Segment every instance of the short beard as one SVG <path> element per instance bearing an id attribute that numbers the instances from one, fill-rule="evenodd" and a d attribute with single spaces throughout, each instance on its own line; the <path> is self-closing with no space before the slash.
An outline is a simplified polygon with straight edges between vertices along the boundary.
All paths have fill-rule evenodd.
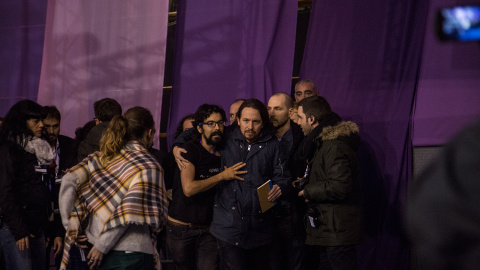
<path id="1" fill-rule="evenodd" d="M 209 137 L 205 137 L 204 135 L 201 136 L 205 139 L 205 143 L 208 145 L 212 145 L 215 146 L 219 144 L 222 140 L 223 136 L 223 133 L 220 131 L 216 131 L 212 133 L 211 133 Z M 216 141 L 213 140 L 213 136 L 216 136 L 214 135 L 218 135 L 220 136 L 220 140 Z"/>

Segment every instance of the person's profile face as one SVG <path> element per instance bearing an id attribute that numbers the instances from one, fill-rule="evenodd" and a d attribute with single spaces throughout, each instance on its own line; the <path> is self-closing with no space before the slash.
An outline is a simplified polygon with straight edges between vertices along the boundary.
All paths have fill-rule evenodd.
<path id="1" fill-rule="evenodd" d="M 311 117 L 307 118 L 306 114 L 303 111 L 303 107 L 301 106 L 299 106 L 298 111 L 298 123 L 296 124 L 300 125 L 305 136 L 307 136 L 311 131 L 313 129 L 311 125 L 312 121 L 311 122 Z"/>
<path id="2" fill-rule="evenodd" d="M 281 96 L 272 96 L 269 100 L 267 108 L 269 115 L 269 117 L 270 121 L 275 128 L 279 128 L 285 125 L 289 120 L 290 110 L 287 109 L 285 103 L 285 97 Z"/>
<path id="3" fill-rule="evenodd" d="M 42 135 L 42 130 L 44 126 L 42 121 L 41 119 L 37 119 L 31 118 L 33 119 L 28 119 L 26 123 L 28 129 L 31 130 L 35 137 L 41 137 Z"/>

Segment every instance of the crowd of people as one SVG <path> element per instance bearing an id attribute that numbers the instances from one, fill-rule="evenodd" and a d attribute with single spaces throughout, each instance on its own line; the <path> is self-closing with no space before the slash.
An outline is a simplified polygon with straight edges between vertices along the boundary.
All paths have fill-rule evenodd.
<path id="1" fill-rule="evenodd" d="M 287 93 L 273 94 L 266 105 L 257 99 L 237 99 L 230 106 L 229 118 L 220 106 L 212 104 L 201 104 L 194 114 L 185 116 L 178 125 L 173 150 L 167 154 L 152 148 L 156 125 L 149 109 L 134 106 L 122 114 L 122 108 L 114 99 L 106 98 L 94 103 L 95 120 L 77 129 L 75 139 L 60 135 L 61 114 L 56 107 L 40 105 L 30 100 L 20 101 L 9 110 L 0 126 L 0 211 L 1 269 L 46 269 L 53 263 L 59 269 L 159 269 L 162 259 L 170 258 L 177 269 L 357 269 L 356 245 L 362 241 L 362 218 L 360 182 L 355 152 L 359 145 L 359 130 L 355 123 L 343 120 L 318 93 L 312 80 L 300 80 L 295 87 L 294 99 Z M 265 197 L 258 189 L 268 184 L 269 190 Z M 55 262 L 49 262 L 51 249 L 55 255 Z M 263 209 L 263 204 L 270 204 L 271 208 Z"/>

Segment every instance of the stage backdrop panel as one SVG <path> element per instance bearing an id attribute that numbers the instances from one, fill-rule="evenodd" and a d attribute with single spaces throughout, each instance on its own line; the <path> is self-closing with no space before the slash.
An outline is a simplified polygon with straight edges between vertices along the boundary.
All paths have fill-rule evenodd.
<path id="1" fill-rule="evenodd" d="M 174 79 L 169 124 L 168 144 L 171 145 L 177 124 L 184 115 L 195 112 L 198 106 L 204 103 L 221 105 L 228 114 L 229 107 L 234 100 L 240 98 L 257 98 L 265 103 L 274 92 L 290 92 L 294 50 L 297 9 L 298 0 L 267 0 L 217 1 L 213 0 L 195 1 L 179 0 L 178 6 Z"/>
<path id="2" fill-rule="evenodd" d="M 121 104 L 124 112 L 134 106 L 143 106 L 151 111 L 158 127 L 160 123 L 168 14 L 168 0 L 75 0 L 63 1 L 49 0 L 43 61 L 38 100 L 41 105 L 56 105 L 62 113 L 62 133 L 73 137 L 75 129 L 94 118 L 93 103 L 98 100 L 107 97 L 115 99 Z"/>
<path id="3" fill-rule="evenodd" d="M 11 0 L 9 1 L 0 1 L 0 38 L 1 36 L 0 48 L 0 116 L 4 116 L 15 103 L 23 99 L 37 100 L 37 98 L 43 49 L 45 27 L 47 8 L 47 0 L 31 0 L 21 1 Z"/>
<path id="4" fill-rule="evenodd" d="M 431 7 L 429 8 L 427 30 L 425 36 L 425 43 L 423 51 L 423 56 L 413 119 L 413 146 L 431 146 L 444 144 L 457 132 L 464 126 L 480 116 L 480 50 L 479 41 L 457 42 L 443 42 L 439 40 L 435 32 L 435 17 L 440 8 L 461 5 L 479 5 L 479 1 L 463 0 L 459 1 L 449 0 L 431 1 Z"/>
<path id="5" fill-rule="evenodd" d="M 363 188 L 365 227 L 365 236 L 363 244 L 359 246 L 358 254 L 360 269 L 409 269 L 409 252 L 407 242 L 402 238 L 401 217 L 407 184 L 411 176 L 411 155 L 409 127 L 418 70 L 420 63 L 428 1 L 407 0 L 403 1 L 388 1 L 380 0 L 366 1 L 348 0 L 344 1 L 327 0 L 313 2 L 312 10 L 303 61 L 300 75 L 301 79 L 311 79 L 315 81 L 320 94 L 330 102 L 332 109 L 346 120 L 351 120 L 359 124 L 362 146 L 358 153 L 361 169 Z"/>

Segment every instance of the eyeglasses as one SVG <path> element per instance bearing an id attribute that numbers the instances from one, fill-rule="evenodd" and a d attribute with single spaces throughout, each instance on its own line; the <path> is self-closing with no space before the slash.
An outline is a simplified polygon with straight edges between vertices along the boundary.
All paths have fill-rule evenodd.
<path id="1" fill-rule="evenodd" d="M 225 121 L 221 120 L 216 122 L 215 121 L 211 121 L 204 123 L 199 123 L 199 125 L 206 125 L 210 128 L 214 128 L 217 124 L 219 127 L 223 127 L 225 125 Z"/>

